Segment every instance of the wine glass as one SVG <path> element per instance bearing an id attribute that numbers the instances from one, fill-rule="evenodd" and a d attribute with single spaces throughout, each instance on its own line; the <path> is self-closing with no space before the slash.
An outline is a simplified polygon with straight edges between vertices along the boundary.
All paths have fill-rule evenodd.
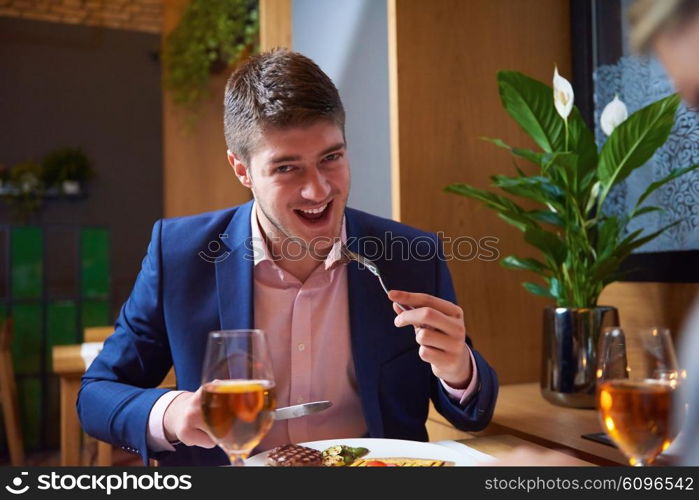
<path id="1" fill-rule="evenodd" d="M 680 373 L 671 336 L 669 330 L 662 328 L 639 329 L 625 333 L 620 327 L 606 328 L 600 337 L 598 359 L 596 401 L 602 426 L 607 433 L 633 466 L 643 466 L 651 464 L 659 454 L 669 447 L 677 432 L 672 417 L 673 400 L 678 386 Z"/>
<path id="2" fill-rule="evenodd" d="M 204 420 L 211 436 L 228 455 L 232 465 L 244 465 L 244 461 L 270 429 L 273 423 L 273 414 L 276 404 L 274 377 L 265 334 L 262 330 L 224 330 L 210 332 L 202 372 L 202 381 L 203 391 L 201 404 Z"/>

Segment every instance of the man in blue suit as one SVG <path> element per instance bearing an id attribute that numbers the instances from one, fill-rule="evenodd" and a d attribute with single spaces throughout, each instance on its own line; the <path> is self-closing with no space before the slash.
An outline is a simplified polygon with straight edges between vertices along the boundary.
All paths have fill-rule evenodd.
<path id="1" fill-rule="evenodd" d="M 84 376 L 77 409 L 85 431 L 98 438 L 159 461 L 165 465 L 217 465 L 229 462 L 206 430 L 201 411 L 201 372 L 208 331 L 257 327 L 267 330 L 280 403 L 297 403 L 295 392 L 303 385 L 310 395 L 333 400 L 333 408 L 311 425 L 276 423 L 267 446 L 289 441 L 361 436 L 427 440 L 425 425 L 430 398 L 439 412 L 460 430 L 480 430 L 490 422 L 497 394 L 497 378 L 491 367 L 471 345 L 437 236 L 346 207 L 350 181 L 344 131 L 344 109 L 332 81 L 308 58 L 284 49 L 252 57 L 230 77 L 226 90 L 224 123 L 230 163 L 239 181 L 253 192 L 254 201 L 227 210 L 156 222 L 140 274 L 107 342 Z M 343 241 L 353 252 L 366 253 L 365 243 L 371 242 L 372 254 L 392 290 L 388 299 L 376 278 L 353 263 L 345 266 L 333 258 Z M 179 391 L 156 388 L 174 364 Z M 300 362 L 306 343 L 295 343 L 303 335 L 314 357 Z M 322 291 L 313 295 L 306 285 L 312 282 Z M 405 246 L 397 253 L 395 242 Z"/>

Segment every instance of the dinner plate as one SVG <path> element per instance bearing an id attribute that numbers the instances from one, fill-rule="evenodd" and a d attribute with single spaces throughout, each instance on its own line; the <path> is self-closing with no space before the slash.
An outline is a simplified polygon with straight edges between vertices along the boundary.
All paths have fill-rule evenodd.
<path id="1" fill-rule="evenodd" d="M 457 466 L 470 466 L 485 462 L 491 457 L 461 444 L 458 449 L 437 444 L 414 441 L 372 438 L 355 438 L 353 439 L 336 439 L 299 443 L 304 446 L 322 451 L 331 446 L 342 445 L 367 448 L 369 452 L 364 458 L 385 458 L 396 457 L 415 458 L 451 461 Z M 246 465 L 253 466 L 265 466 L 269 450 L 253 456 L 246 460 Z"/>

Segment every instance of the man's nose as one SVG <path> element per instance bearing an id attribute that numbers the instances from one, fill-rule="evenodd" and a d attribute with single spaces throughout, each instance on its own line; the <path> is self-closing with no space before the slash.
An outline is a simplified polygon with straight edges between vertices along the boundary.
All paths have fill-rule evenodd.
<path id="1" fill-rule="evenodd" d="M 327 198 L 331 190 L 329 183 L 323 174 L 314 168 L 308 170 L 303 188 L 301 194 L 303 198 L 315 201 L 322 201 Z"/>

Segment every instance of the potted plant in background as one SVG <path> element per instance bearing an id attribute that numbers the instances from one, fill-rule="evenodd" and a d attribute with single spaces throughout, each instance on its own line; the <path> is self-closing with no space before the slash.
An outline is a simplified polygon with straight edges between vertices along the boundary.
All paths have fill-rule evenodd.
<path id="1" fill-rule="evenodd" d="M 21 222 L 26 223 L 32 215 L 38 211 L 42 205 L 45 188 L 42 178 L 43 169 L 39 163 L 28 161 L 13 166 L 8 173 L 7 186 L 4 191 L 3 198 L 13 211 L 13 216 Z"/>
<path id="2" fill-rule="evenodd" d="M 173 103 L 185 106 L 190 112 L 195 111 L 196 104 L 208 95 L 208 83 L 211 73 L 223 70 L 257 49 L 259 25 L 258 20 L 258 2 L 254 0 L 191 0 L 178 25 L 165 39 L 163 55 L 164 69 L 164 87 L 172 92 Z"/>
<path id="3" fill-rule="evenodd" d="M 94 172 L 89 159 L 81 149 L 75 148 L 62 148 L 54 151 L 48 154 L 43 161 L 43 179 L 44 183 L 49 189 L 53 188 L 64 195 L 73 196 L 80 195 L 84 189 L 84 184 L 94 176 Z"/>
<path id="4" fill-rule="evenodd" d="M 638 199 L 631 212 L 623 216 L 607 215 L 603 209 L 605 201 L 614 187 L 643 165 L 667 139 L 673 125 L 680 98 L 672 95 L 646 106 L 629 116 L 623 103 L 617 98 L 606 107 L 601 116 L 601 125 L 608 138 L 599 151 L 590 130 L 573 104 L 574 96 L 572 86 L 555 70 L 553 88 L 517 72 L 501 71 L 497 77 L 502 105 L 542 150 L 537 151 L 509 146 L 499 139 L 488 139 L 496 145 L 535 165 L 535 174 L 529 175 L 517 166 L 515 176 L 496 175 L 491 178 L 500 193 L 463 184 L 451 184 L 446 191 L 477 200 L 496 211 L 498 216 L 523 232 L 525 241 L 537 249 L 541 255 L 540 259 L 509 256 L 500 261 L 506 268 L 531 271 L 542 277 L 543 284 L 524 282 L 524 286 L 529 292 L 555 300 L 556 306 L 544 310 L 544 351 L 541 382 L 542 393 L 547 400 L 560 405 L 578 407 L 594 407 L 596 348 L 601 327 L 618 325 L 618 313 L 614 307 L 597 306 L 598 297 L 606 285 L 621 278 L 620 265 L 633 251 L 681 221 L 675 221 L 647 235 L 643 228 L 630 232 L 626 229 L 630 221 L 645 214 L 663 209 L 644 203 L 652 193 L 667 183 L 699 167 L 694 165 L 672 171 L 668 176 L 650 184 Z M 526 209 L 517 202 L 517 198 L 529 200 L 537 205 L 535 209 Z"/>

